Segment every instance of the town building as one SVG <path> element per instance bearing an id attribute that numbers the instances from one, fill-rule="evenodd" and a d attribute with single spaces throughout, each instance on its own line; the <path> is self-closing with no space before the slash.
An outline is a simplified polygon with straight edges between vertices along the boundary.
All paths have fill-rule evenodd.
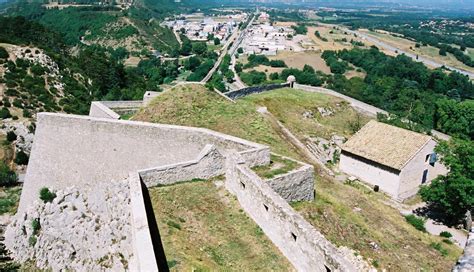
<path id="1" fill-rule="evenodd" d="M 379 189 L 396 199 L 401 200 L 411 197 L 417 193 L 420 185 L 428 183 L 438 176 L 448 173 L 447 168 L 439 162 L 438 156 L 434 150 L 437 143 L 433 138 L 429 136 L 375 121 L 371 121 L 366 125 L 345 143 L 341 148 L 340 170 L 348 174 L 356 177 L 365 182 L 374 186 L 374 189 Z"/>

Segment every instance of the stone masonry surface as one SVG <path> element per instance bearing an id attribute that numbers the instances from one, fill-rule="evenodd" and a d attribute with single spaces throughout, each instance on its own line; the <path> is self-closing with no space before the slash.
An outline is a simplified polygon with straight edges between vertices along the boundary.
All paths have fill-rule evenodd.
<path id="1" fill-rule="evenodd" d="M 126 179 L 87 189 L 74 187 L 65 188 L 56 192 L 57 196 L 51 203 L 45 203 L 39 199 L 24 212 L 18 213 L 7 229 L 5 243 L 12 253 L 15 260 L 22 262 L 29 260 L 35 261 L 36 266 L 42 269 L 50 268 L 54 271 L 66 270 L 83 271 L 102 271 L 106 270 L 123 271 L 134 265 L 130 211 L 129 183 Z M 40 228 L 34 231 L 32 220 L 39 220 Z"/>
<path id="2" fill-rule="evenodd" d="M 319 232 L 288 205 L 288 203 L 274 192 L 269 185 L 264 182 L 246 165 L 244 160 L 236 153 L 228 155 L 226 162 L 226 187 L 231 193 L 235 194 L 244 211 L 258 224 L 263 231 L 288 259 L 298 271 L 330 271 L 354 271 L 369 270 L 363 261 L 358 261 L 354 262 L 353 259 L 347 258 Z"/>
<path id="3" fill-rule="evenodd" d="M 119 180 L 127 178 L 130 171 L 135 171 L 195 160 L 207 144 L 211 143 L 220 150 L 236 149 L 252 165 L 269 164 L 269 148 L 261 145 L 205 129 L 127 121 L 105 119 L 61 114 L 41 113 L 38 116 L 37 129 L 20 202 L 19 212 L 23 211 L 27 206 L 35 200 L 41 187 L 46 186 L 56 190 L 74 185 L 78 186 L 90 184 L 95 185 L 112 180 Z"/>
<path id="4" fill-rule="evenodd" d="M 310 165 L 304 164 L 298 168 L 285 174 L 279 175 L 269 180 L 265 180 L 275 192 L 288 202 L 299 201 L 310 201 L 314 199 L 314 167 Z"/>
<path id="5" fill-rule="evenodd" d="M 472 228 L 468 240 L 465 247 L 463 256 L 458 260 L 458 264 L 456 266 L 453 270 L 453 272 L 470 272 L 474 271 L 474 228 Z"/>

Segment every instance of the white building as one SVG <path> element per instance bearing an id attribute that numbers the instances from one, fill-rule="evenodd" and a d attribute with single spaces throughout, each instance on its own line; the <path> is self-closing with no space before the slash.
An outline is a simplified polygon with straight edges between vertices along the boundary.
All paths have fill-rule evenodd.
<path id="1" fill-rule="evenodd" d="M 416 194 L 420 185 L 428 183 L 439 175 L 446 174 L 448 171 L 445 166 L 440 163 L 434 150 L 437 142 L 429 136 L 374 121 L 371 121 L 366 125 L 343 145 L 341 154 L 340 165 L 340 170 L 350 175 L 354 176 L 367 183 L 376 186 L 381 190 L 400 201 Z"/>

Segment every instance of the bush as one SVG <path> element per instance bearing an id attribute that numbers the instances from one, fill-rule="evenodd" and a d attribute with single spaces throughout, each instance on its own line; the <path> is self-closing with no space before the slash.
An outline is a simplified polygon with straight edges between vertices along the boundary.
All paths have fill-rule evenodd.
<path id="1" fill-rule="evenodd" d="M 50 191 L 47 187 L 43 187 L 40 191 L 40 199 L 43 200 L 44 203 L 48 202 L 52 202 L 56 195 L 55 193 Z"/>
<path id="2" fill-rule="evenodd" d="M 15 159 L 15 163 L 19 165 L 27 165 L 29 160 L 29 158 L 27 154 L 23 151 L 20 151 L 16 153 Z"/>
<path id="3" fill-rule="evenodd" d="M 0 163 L 0 186 L 9 186 L 13 185 L 17 183 L 17 177 L 16 173 L 9 168 L 7 164 L 2 161 Z"/>
<path id="4" fill-rule="evenodd" d="M 35 218 L 32 222 L 33 235 L 37 235 L 39 231 L 41 228 L 41 227 L 40 223 L 39 218 Z"/>
<path id="5" fill-rule="evenodd" d="M 446 256 L 450 253 L 445 249 L 444 249 L 440 243 L 434 243 L 434 242 L 430 244 L 431 247 L 435 249 L 441 253 L 441 255 Z"/>
<path id="6" fill-rule="evenodd" d="M 424 225 L 425 224 L 425 220 L 424 219 L 411 214 L 412 215 L 409 215 L 405 216 L 406 221 L 418 230 L 423 231 L 421 232 L 426 232 L 426 229 Z"/>
<path id="7" fill-rule="evenodd" d="M 7 134 L 7 141 L 12 142 L 16 140 L 17 138 L 17 136 L 14 131 L 8 131 Z"/>
<path id="8" fill-rule="evenodd" d="M 9 110 L 7 109 L 9 108 L 3 107 L 0 111 L 0 119 L 6 119 L 11 117 L 13 115 L 11 115 Z"/>
<path id="9" fill-rule="evenodd" d="M 453 235 L 449 232 L 447 231 L 443 231 L 438 235 L 445 238 L 451 238 L 452 236 Z"/>
<path id="10" fill-rule="evenodd" d="M 0 59 L 6 59 L 10 56 L 9 55 L 5 48 L 4 47 L 0 47 Z"/>

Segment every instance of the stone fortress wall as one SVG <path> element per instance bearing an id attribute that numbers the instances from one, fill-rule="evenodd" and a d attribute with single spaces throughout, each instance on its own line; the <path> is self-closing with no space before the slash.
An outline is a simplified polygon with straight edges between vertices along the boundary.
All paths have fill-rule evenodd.
<path id="1" fill-rule="evenodd" d="M 130 171 L 134 171 L 167 165 L 171 166 L 195 160 L 204 148 L 210 143 L 220 150 L 227 150 L 234 149 L 241 153 L 251 166 L 269 164 L 269 151 L 268 147 L 205 129 L 98 118 L 60 114 L 40 113 L 38 117 L 36 133 L 22 195 L 20 203 L 19 212 L 23 211 L 26 205 L 36 199 L 41 188 L 47 186 L 51 189 L 59 189 L 75 185 L 91 185 L 110 180 L 120 180 L 128 177 Z"/>
<path id="2" fill-rule="evenodd" d="M 121 116 L 108 106 L 116 106 L 122 109 L 128 106 L 118 101 L 110 104 L 98 102 L 91 105 L 90 117 L 45 113 L 38 114 L 36 135 L 19 207 L 19 214 L 25 211 L 32 202 L 38 199 L 39 188 L 46 187 L 55 190 L 72 186 L 94 187 L 111 180 L 129 180 L 133 257 L 130 269 L 134 271 L 158 271 L 158 265 L 152 233 L 143 190 L 144 186 L 168 185 L 197 178 L 208 179 L 226 173 L 226 188 L 235 194 L 241 206 L 295 267 L 299 271 L 355 271 L 360 269 L 354 261 L 343 254 L 288 205 L 287 201 L 301 201 L 314 199 L 314 171 L 312 166 L 300 162 L 300 167 L 288 173 L 277 176 L 269 180 L 263 180 L 252 171 L 251 167 L 270 164 L 270 149 L 265 146 L 206 129 L 117 120 Z"/>

